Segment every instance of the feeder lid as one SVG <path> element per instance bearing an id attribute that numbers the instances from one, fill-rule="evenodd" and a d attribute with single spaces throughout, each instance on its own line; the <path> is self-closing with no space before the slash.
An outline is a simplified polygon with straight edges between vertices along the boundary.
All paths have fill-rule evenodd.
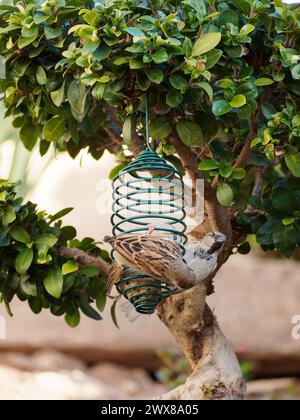
<path id="1" fill-rule="evenodd" d="M 165 172 L 169 172 L 172 175 L 176 175 L 182 178 L 182 176 L 178 170 L 170 164 L 168 163 L 155 152 L 148 148 L 146 150 L 142 151 L 136 159 L 135 159 L 124 168 L 119 173 L 114 179 L 115 182 L 120 176 L 137 171 L 141 171 L 156 170 Z M 165 175 L 164 178 L 169 178 L 170 175 Z"/>

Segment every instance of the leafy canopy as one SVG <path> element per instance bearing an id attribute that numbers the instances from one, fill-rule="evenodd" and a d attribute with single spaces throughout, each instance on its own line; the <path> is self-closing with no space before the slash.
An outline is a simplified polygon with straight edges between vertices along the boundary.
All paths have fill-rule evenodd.
<path id="1" fill-rule="evenodd" d="M 109 261 L 108 254 L 97 247 L 93 239 L 87 237 L 81 241 L 76 240 L 76 230 L 71 226 L 63 226 L 60 219 L 73 209 L 68 208 L 61 211 L 52 217 L 44 212 L 37 212 L 35 204 L 29 203 L 23 204 L 21 198 L 16 198 L 14 185 L 0 179 L 0 302 L 4 302 L 8 312 L 11 316 L 10 302 L 16 296 L 22 301 L 27 301 L 32 311 L 36 314 L 40 313 L 43 308 L 50 310 L 53 315 L 58 316 L 65 315 L 66 322 L 72 327 L 77 326 L 80 320 L 79 308 L 82 313 L 96 320 L 100 320 L 101 316 L 90 304 L 96 301 L 98 309 L 102 311 L 105 305 L 106 289 L 106 280 L 102 279 L 98 269 L 91 265 L 81 266 L 75 262 L 73 258 L 61 256 L 60 247 L 76 248 L 95 256 L 99 256 Z"/>
<path id="2" fill-rule="evenodd" d="M 280 0 L 231 0 L 227 1 L 209 0 L 104 0 L 98 1 L 64 0 L 24 1 L 0 7 L 0 52 L 7 60 L 7 77 L 0 85 L 8 115 L 13 117 L 25 145 L 29 150 L 39 141 L 42 155 L 46 153 L 51 142 L 59 150 L 67 150 L 73 158 L 85 147 L 98 160 L 106 149 L 117 155 L 122 166 L 131 158 L 125 148 L 131 148 L 134 134 L 143 134 L 144 108 L 144 93 L 149 95 L 153 146 L 182 170 L 169 137 L 175 133 L 198 157 L 199 167 L 207 180 L 217 186 L 217 197 L 222 206 L 231 206 L 240 232 L 238 243 L 241 252 L 248 252 L 247 234 L 254 234 L 264 250 L 277 249 L 289 257 L 300 243 L 300 116 L 299 112 L 300 90 L 300 12 L 297 6 L 287 6 Z M 239 159 L 244 146 L 250 142 L 245 161 Z"/>

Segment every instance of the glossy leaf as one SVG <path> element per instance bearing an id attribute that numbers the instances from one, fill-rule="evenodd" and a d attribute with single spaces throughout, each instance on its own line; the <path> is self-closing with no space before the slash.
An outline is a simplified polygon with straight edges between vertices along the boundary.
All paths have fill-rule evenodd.
<path id="1" fill-rule="evenodd" d="M 62 292 L 63 286 L 63 275 L 60 267 L 59 266 L 55 266 L 51 268 L 50 268 L 46 277 L 44 280 L 44 285 L 48 293 L 55 298 L 60 298 Z"/>
<path id="2" fill-rule="evenodd" d="M 20 274 L 24 274 L 27 272 L 31 265 L 33 260 L 33 250 L 28 248 L 24 248 L 18 255 L 15 261 L 15 265 L 16 271 Z"/>
<path id="3" fill-rule="evenodd" d="M 204 140 L 202 131 L 200 127 L 197 123 L 190 121 L 186 120 L 182 120 L 177 123 L 176 129 L 179 136 L 183 143 L 191 147 L 195 146 L 199 146 L 204 143 L 203 142 Z"/>
<path id="4" fill-rule="evenodd" d="M 221 40 L 221 33 L 215 32 L 217 33 L 211 32 L 201 35 L 194 45 L 193 48 L 192 52 L 192 56 L 195 57 L 199 56 L 208 52 L 215 48 L 220 42 Z"/>

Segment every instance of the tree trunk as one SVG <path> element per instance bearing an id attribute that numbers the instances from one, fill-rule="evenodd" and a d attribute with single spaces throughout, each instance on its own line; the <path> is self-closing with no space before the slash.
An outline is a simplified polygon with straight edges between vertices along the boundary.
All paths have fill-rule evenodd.
<path id="1" fill-rule="evenodd" d="M 240 400 L 245 397 L 246 387 L 237 358 L 232 347 L 226 339 L 219 327 L 215 317 L 206 303 L 208 282 L 204 282 L 190 290 L 170 297 L 159 306 L 158 315 L 173 335 L 191 364 L 192 372 L 184 384 L 164 395 L 157 399 L 180 400 Z"/>

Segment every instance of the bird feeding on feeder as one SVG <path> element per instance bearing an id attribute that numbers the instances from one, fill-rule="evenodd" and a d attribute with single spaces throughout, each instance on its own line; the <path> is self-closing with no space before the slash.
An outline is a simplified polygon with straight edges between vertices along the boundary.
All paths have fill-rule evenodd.
<path id="1" fill-rule="evenodd" d="M 134 234 L 120 235 L 117 237 L 106 237 L 104 240 L 112 246 L 115 251 L 115 263 L 110 273 L 108 284 L 108 292 L 109 294 L 114 284 L 118 282 L 124 268 L 129 268 L 140 274 L 147 275 L 180 289 L 188 289 L 193 287 L 206 279 L 209 275 L 213 273 L 217 267 L 218 257 L 226 241 L 226 236 L 218 232 L 213 232 L 207 234 L 202 240 L 191 242 L 186 248 L 186 253 L 184 259 L 182 249 L 178 243 L 168 237 L 156 236 L 152 234 Z"/>
<path id="2" fill-rule="evenodd" d="M 182 250 L 179 244 L 173 240 L 165 237 L 146 234 L 134 235 L 129 234 L 127 235 L 120 235 L 117 237 L 107 237 L 103 240 L 110 244 L 116 252 L 115 257 L 115 263 L 110 273 L 108 284 L 108 292 L 119 279 L 123 269 L 127 267 L 141 274 L 150 276 L 160 280 L 172 286 L 187 289 L 193 287 L 196 280 L 195 273 L 184 263 Z"/>

